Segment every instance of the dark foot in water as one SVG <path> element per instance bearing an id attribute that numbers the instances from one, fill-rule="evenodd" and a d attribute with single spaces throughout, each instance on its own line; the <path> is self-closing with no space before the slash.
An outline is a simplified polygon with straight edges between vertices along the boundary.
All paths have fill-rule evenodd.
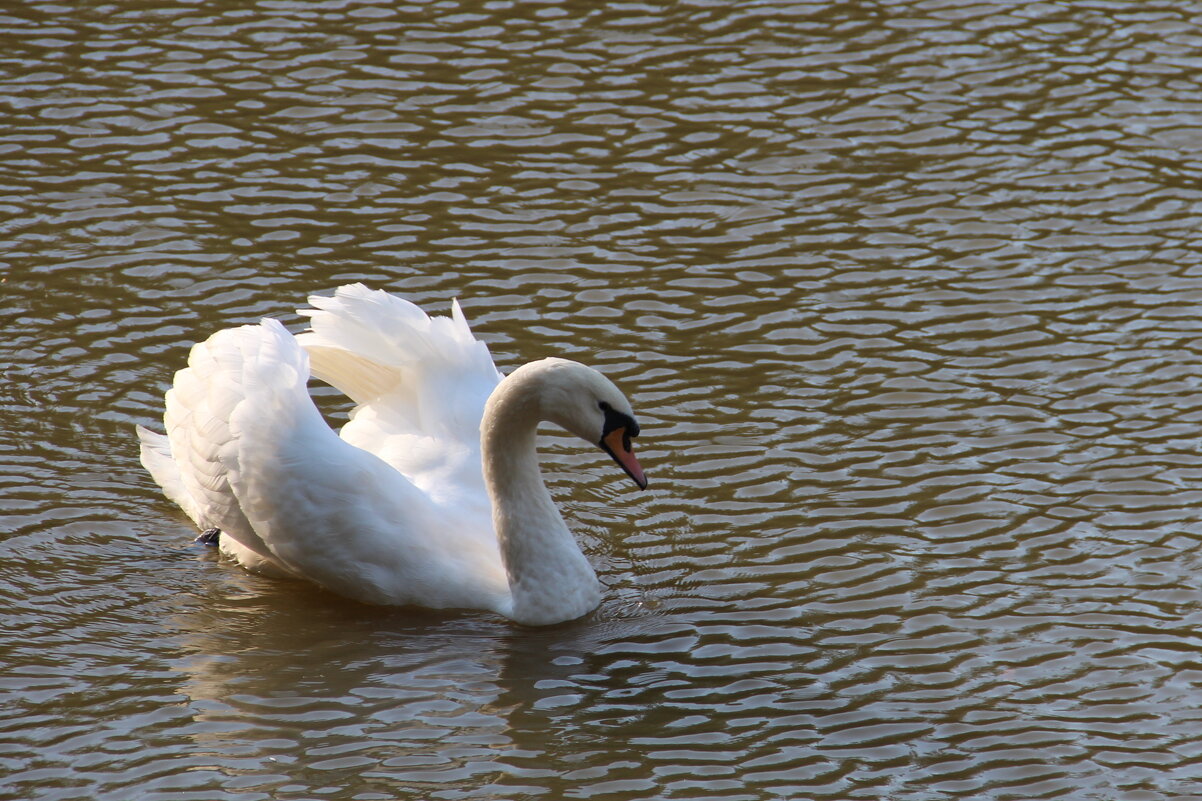
<path id="1" fill-rule="evenodd" d="M 214 527 L 204 530 L 194 541 L 210 547 L 217 547 L 219 542 L 220 529 Z"/>

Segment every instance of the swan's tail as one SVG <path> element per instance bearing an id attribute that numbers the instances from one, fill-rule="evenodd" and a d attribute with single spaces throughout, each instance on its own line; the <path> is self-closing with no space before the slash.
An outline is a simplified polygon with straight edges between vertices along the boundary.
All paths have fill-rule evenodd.
<path id="1" fill-rule="evenodd" d="M 162 489 L 167 498 L 179 505 L 198 527 L 203 528 L 200 511 L 192 497 L 184 487 L 179 467 L 174 460 L 168 437 L 137 425 L 135 429 L 140 443 L 140 456 L 142 464 Z"/>
<path id="2" fill-rule="evenodd" d="M 339 287 L 333 297 L 310 296 L 312 308 L 297 311 L 310 318 L 311 330 L 297 337 L 310 355 L 313 375 L 333 385 L 362 407 L 370 405 L 379 417 L 389 421 L 392 429 L 430 434 L 455 433 L 469 440 L 476 439 L 484 402 L 501 378 L 486 345 L 474 337 L 457 302 L 452 302 L 451 317 L 428 317 L 418 306 L 380 290 L 373 291 L 359 283 Z"/>

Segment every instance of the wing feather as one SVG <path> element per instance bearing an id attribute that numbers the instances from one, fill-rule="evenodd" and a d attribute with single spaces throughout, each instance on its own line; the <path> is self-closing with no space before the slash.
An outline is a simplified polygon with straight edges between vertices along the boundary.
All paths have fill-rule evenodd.
<path id="1" fill-rule="evenodd" d="M 310 318 L 311 330 L 297 337 L 310 355 L 313 375 L 339 389 L 357 404 L 341 433 L 343 439 L 379 456 L 441 503 L 478 503 L 485 498 L 480 462 L 479 429 L 485 403 L 501 379 L 486 345 L 475 338 L 457 301 L 452 302 L 451 317 L 430 317 L 412 303 L 379 290 L 372 291 L 359 283 L 340 287 L 333 297 L 310 297 L 311 308 L 298 312 Z"/>

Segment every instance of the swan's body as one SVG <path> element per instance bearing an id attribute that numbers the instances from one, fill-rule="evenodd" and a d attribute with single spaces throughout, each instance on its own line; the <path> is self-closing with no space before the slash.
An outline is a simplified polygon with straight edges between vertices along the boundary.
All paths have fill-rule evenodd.
<path id="1" fill-rule="evenodd" d="M 639 431 L 627 400 L 602 374 L 575 362 L 550 358 L 524 365 L 505 378 L 496 370 L 485 345 L 474 338 L 456 303 L 451 318 L 428 318 L 418 307 L 386 293 L 353 285 L 340 288 L 334 298 L 310 298 L 312 330 L 295 338 L 274 320 L 222 331 L 195 346 L 166 397 L 166 437 L 139 427 L 143 463 L 162 488 L 202 529 L 220 528 L 221 551 L 251 570 L 308 579 L 336 593 L 370 603 L 490 610 L 529 625 L 549 624 L 579 617 L 600 603 L 600 585 L 542 482 L 534 443 L 537 423 L 547 419 L 606 449 L 641 487 L 647 483 L 628 443 Z M 327 426 L 307 392 L 310 370 L 358 404 L 339 436 Z"/>

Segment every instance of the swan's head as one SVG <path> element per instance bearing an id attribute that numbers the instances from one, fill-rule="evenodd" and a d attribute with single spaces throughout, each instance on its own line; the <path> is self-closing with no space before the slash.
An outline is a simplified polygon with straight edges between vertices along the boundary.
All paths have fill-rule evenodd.
<path id="1" fill-rule="evenodd" d="M 641 488 L 646 489 L 647 479 L 633 452 L 631 440 L 641 432 L 629 402 L 619 389 L 601 373 L 578 362 L 556 358 L 548 358 L 524 366 L 517 371 L 538 371 L 540 381 L 540 410 L 543 418 L 558 425 L 606 451 Z"/>

